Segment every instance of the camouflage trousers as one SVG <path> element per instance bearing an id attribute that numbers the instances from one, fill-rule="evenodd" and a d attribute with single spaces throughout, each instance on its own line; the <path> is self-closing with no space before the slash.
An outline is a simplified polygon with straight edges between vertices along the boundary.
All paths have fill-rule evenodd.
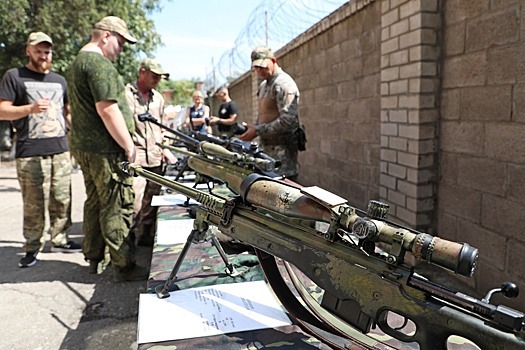
<path id="1" fill-rule="evenodd" d="M 134 199 L 133 178 L 123 172 L 120 168 L 120 162 L 125 160 L 124 154 L 106 154 L 72 151 L 73 155 L 81 167 L 85 185 L 87 198 L 84 204 L 83 219 L 83 252 L 86 259 L 101 262 L 104 258 L 104 252 L 107 246 L 109 251 L 112 266 L 118 271 L 126 270 L 135 263 L 134 246 L 130 239 L 129 234 L 133 217 L 133 203 Z"/>
<path id="2" fill-rule="evenodd" d="M 136 197 L 138 194 L 138 189 L 142 190 L 141 201 L 138 212 L 137 211 L 137 205 L 135 202 L 135 209 L 136 213 L 134 227 L 137 240 L 139 240 L 144 236 L 149 236 L 152 243 L 156 232 L 156 224 L 158 208 L 151 206 L 152 197 L 160 194 L 161 186 L 151 181 L 146 180 L 143 186 L 136 186 L 141 183 L 146 179 L 138 177 L 134 179 L 134 186 Z M 155 167 L 144 167 L 144 169 L 160 175 L 164 174 L 162 165 Z M 138 182 L 137 179 L 141 179 Z"/>
<path id="3" fill-rule="evenodd" d="M 19 158 L 16 161 L 17 175 L 23 199 L 23 232 L 25 240 L 24 251 L 29 252 L 35 252 L 41 250 L 45 242 L 46 218 L 48 213 L 50 241 L 55 247 L 67 243 L 67 231 L 71 225 L 71 164 L 69 151 L 58 154 L 47 156 L 39 156 Z"/>

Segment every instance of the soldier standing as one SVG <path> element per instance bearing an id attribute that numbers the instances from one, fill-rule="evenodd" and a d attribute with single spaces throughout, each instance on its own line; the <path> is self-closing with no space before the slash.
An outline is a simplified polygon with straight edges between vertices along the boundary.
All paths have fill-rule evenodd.
<path id="1" fill-rule="evenodd" d="M 242 141 L 250 141 L 258 135 L 265 153 L 282 163 L 281 167 L 275 171 L 279 174 L 295 181 L 298 175 L 298 147 L 292 132 L 299 126 L 298 116 L 299 90 L 294 80 L 278 66 L 276 57 L 270 49 L 261 45 L 254 49 L 251 54 L 252 67 L 261 81 L 257 94 L 259 103 L 256 125 L 248 124 L 246 132 L 239 137 Z"/>
<path id="2" fill-rule="evenodd" d="M 69 87 L 72 108 L 71 145 L 72 152 L 82 168 L 87 197 L 84 206 L 84 215 L 83 230 L 84 235 L 83 252 L 90 265 L 89 272 L 94 274 L 100 271 L 104 262 L 106 246 L 108 248 L 114 273 L 114 281 L 118 282 L 148 279 L 149 270 L 135 263 L 134 245 L 129 236 L 133 214 L 134 193 L 133 188 L 133 179 L 123 172 L 120 165 L 122 161 L 135 161 L 136 149 L 132 137 L 135 130 L 134 119 L 126 101 L 125 88 L 122 77 L 112 63 L 121 53 L 126 43 L 134 43 L 138 41 L 129 33 L 126 23 L 118 17 L 108 16 L 96 23 L 92 32 L 91 40 L 82 48 L 70 66 Z"/>
<path id="3" fill-rule="evenodd" d="M 66 121 L 69 116 L 69 110 L 66 80 L 62 76 L 51 71 L 53 41 L 49 36 L 42 32 L 30 33 L 27 43 L 26 52 L 30 60 L 26 66 L 8 70 L 4 76 L 0 88 L 0 115 L 3 120 L 11 120 L 17 131 L 16 157 L 17 174 L 23 198 L 24 208 L 23 234 L 26 241 L 24 247 L 26 254 L 20 260 L 18 265 L 22 268 L 33 266 L 37 261 L 37 254 L 43 247 L 45 240 L 45 211 L 47 205 L 50 220 L 51 252 L 80 252 L 80 245 L 68 240 L 67 231 L 71 225 L 71 164 L 66 132 Z"/>
<path id="4" fill-rule="evenodd" d="M 166 116 L 164 110 L 165 101 L 161 93 L 156 89 L 161 79 L 169 79 L 169 73 L 165 72 L 157 61 L 147 58 L 140 63 L 137 82 L 126 84 L 126 94 L 127 102 L 135 119 L 135 132 L 134 137 L 137 150 L 136 164 L 141 165 L 144 169 L 160 175 L 164 175 L 164 164 L 167 162 L 172 164 L 176 163 L 177 159 L 170 150 L 161 148 L 158 144 L 165 143 L 161 127 L 148 121 L 141 121 L 138 115 L 149 114 L 159 122 L 166 125 Z M 140 177 L 134 177 L 135 201 L 134 206 L 135 210 L 134 229 L 136 244 L 140 246 L 153 246 L 156 229 L 156 223 L 158 207 L 151 206 L 152 196 L 160 194 L 161 185 Z"/>

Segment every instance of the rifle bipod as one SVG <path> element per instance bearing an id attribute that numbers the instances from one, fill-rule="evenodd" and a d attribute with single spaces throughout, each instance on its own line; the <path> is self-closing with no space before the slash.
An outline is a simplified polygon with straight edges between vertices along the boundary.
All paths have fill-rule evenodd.
<path id="1" fill-rule="evenodd" d="M 235 268 L 232 263 L 230 263 L 226 254 L 215 234 L 211 229 L 200 230 L 194 228 L 190 233 L 184 246 L 169 276 L 164 285 L 159 285 L 155 287 L 155 292 L 160 299 L 169 297 L 169 288 L 177 277 L 177 274 L 188 251 L 192 243 L 199 243 L 210 240 L 212 244 L 217 250 L 226 266 L 227 274 L 232 277 L 238 276 L 240 273 Z"/>

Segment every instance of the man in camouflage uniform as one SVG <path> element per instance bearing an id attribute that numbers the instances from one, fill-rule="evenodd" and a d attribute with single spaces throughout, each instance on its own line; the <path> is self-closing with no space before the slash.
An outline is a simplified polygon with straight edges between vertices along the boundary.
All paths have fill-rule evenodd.
<path id="1" fill-rule="evenodd" d="M 35 265 L 38 252 L 42 249 L 45 241 L 45 218 L 47 206 L 50 222 L 51 252 L 80 252 L 80 245 L 68 240 L 67 230 L 71 225 L 71 166 L 69 149 L 66 134 L 66 121 L 69 116 L 69 110 L 66 80 L 62 76 L 50 71 L 52 59 L 52 39 L 44 32 L 34 32 L 29 35 L 26 50 L 30 62 L 25 66 L 8 70 L 2 80 L 0 87 L 0 118 L 12 122 L 17 131 L 16 158 L 17 174 L 23 198 L 24 208 L 23 235 L 26 241 L 24 247 L 26 254 L 19 262 L 19 267 L 29 267 Z"/>
<path id="2" fill-rule="evenodd" d="M 148 58 L 141 62 L 137 81 L 126 85 L 126 99 L 135 120 L 135 139 L 137 150 L 137 155 L 135 163 L 147 170 L 163 176 L 163 165 L 164 161 L 174 164 L 177 160 L 170 150 L 161 148 L 157 143 L 164 143 L 163 133 L 161 127 L 149 121 L 141 121 L 138 115 L 149 114 L 160 123 L 165 124 L 166 118 L 164 111 L 164 97 L 155 89 L 163 77 L 168 80 L 169 76 L 155 60 Z M 134 207 L 135 215 L 134 230 L 137 245 L 146 246 L 152 246 L 156 231 L 157 207 L 151 207 L 152 196 L 160 194 L 161 186 L 140 176 L 134 178 L 135 202 Z"/>
<path id="3" fill-rule="evenodd" d="M 293 79 L 278 66 L 275 56 L 269 48 L 261 46 L 255 48 L 251 55 L 252 67 L 262 81 L 259 87 L 257 95 L 259 100 L 258 115 L 255 125 L 247 124 L 247 131 L 239 137 L 244 141 L 250 141 L 258 135 L 264 152 L 283 164 L 276 172 L 292 180 L 296 180 L 298 173 L 298 148 L 293 132 L 299 125 L 298 118 L 299 90 Z"/>
<path id="4" fill-rule="evenodd" d="M 84 206 L 84 215 L 83 230 L 84 235 L 83 250 L 85 257 L 90 263 L 90 273 L 98 273 L 104 259 L 106 246 L 111 258 L 111 264 L 115 270 L 114 280 L 117 282 L 146 279 L 150 271 L 135 264 L 134 245 L 128 237 L 133 217 L 133 179 L 125 174 L 121 169 L 121 162 L 127 160 L 133 162 L 136 156 L 136 149 L 131 136 L 135 129 L 135 123 L 126 101 L 124 84 L 122 78 L 112 63 L 122 51 L 126 42 L 133 43 L 137 41 L 128 31 L 126 23 L 118 17 L 108 16 L 95 24 L 90 41 L 80 51 L 70 67 L 69 83 L 72 112 L 72 121 L 70 143 L 73 155 L 80 165 L 83 173 L 87 196 Z"/>

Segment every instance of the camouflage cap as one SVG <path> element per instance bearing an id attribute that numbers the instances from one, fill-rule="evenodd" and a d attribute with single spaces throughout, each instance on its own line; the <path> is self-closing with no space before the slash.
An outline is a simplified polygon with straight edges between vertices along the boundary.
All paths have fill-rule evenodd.
<path id="1" fill-rule="evenodd" d="M 252 51 L 251 55 L 252 67 L 267 67 L 272 58 L 275 58 L 275 56 L 271 49 L 267 47 L 263 46 L 258 46 Z"/>
<path id="2" fill-rule="evenodd" d="M 105 30 L 118 33 L 123 37 L 130 43 L 136 43 L 137 39 L 132 36 L 129 32 L 126 23 L 121 18 L 114 16 L 107 16 L 95 24 L 94 28 L 97 29 Z"/>
<path id="3" fill-rule="evenodd" d="M 27 41 L 27 45 L 31 46 L 36 45 L 43 42 L 46 42 L 52 45 L 53 45 L 52 39 L 46 34 L 42 32 L 31 32 L 29 36 Z"/>
<path id="4" fill-rule="evenodd" d="M 162 78 L 167 79 L 168 79 L 170 74 L 166 72 L 162 68 L 160 64 L 155 60 L 150 58 L 146 58 L 140 63 L 140 67 L 149 70 L 154 73 L 162 76 Z"/>

